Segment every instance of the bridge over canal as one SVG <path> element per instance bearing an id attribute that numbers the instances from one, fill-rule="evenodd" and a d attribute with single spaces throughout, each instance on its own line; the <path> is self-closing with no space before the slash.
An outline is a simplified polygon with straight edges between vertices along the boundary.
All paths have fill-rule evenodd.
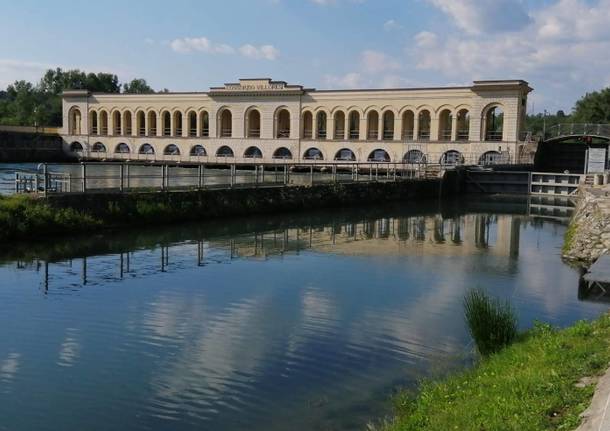
<path id="1" fill-rule="evenodd" d="M 535 170 L 545 172 L 566 172 L 582 174 L 587 173 L 600 173 L 610 168 L 608 159 L 610 142 L 610 124 L 572 123 L 568 124 L 558 124 L 548 129 L 543 141 L 539 144 L 535 159 Z"/>

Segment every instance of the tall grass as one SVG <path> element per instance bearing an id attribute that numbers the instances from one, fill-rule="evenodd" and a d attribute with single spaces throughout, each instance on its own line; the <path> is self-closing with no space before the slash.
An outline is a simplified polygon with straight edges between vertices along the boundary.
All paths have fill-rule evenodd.
<path id="1" fill-rule="evenodd" d="M 479 289 L 473 289 L 466 294 L 464 300 L 464 311 L 466 320 L 471 334 L 476 344 L 477 349 L 482 356 L 488 356 L 497 352 L 514 341 L 517 335 L 517 319 L 514 311 L 509 302 L 500 302 L 499 300 L 490 298 L 485 292 Z"/>

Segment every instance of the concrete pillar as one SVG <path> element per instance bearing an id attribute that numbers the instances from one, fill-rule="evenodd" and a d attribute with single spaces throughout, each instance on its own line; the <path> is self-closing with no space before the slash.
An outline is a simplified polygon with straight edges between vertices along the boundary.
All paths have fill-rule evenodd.
<path id="1" fill-rule="evenodd" d="M 200 137 L 203 135 L 202 134 L 203 113 L 204 112 L 200 112 L 196 114 L 196 137 Z"/>
<path id="2" fill-rule="evenodd" d="M 402 130 L 402 116 L 396 115 L 395 114 L 394 121 L 394 132 L 393 139 L 394 141 L 401 140 L 402 140 L 401 132 Z"/>
<path id="3" fill-rule="evenodd" d="M 439 118 L 435 114 L 433 117 L 431 112 L 430 129 L 430 140 L 438 140 L 439 136 Z"/>
<path id="4" fill-rule="evenodd" d="M 297 139 L 300 137 L 301 123 L 301 116 L 297 113 L 295 114 L 294 112 L 290 111 L 290 138 L 293 139 Z"/>
<path id="5" fill-rule="evenodd" d="M 318 140 L 317 132 L 318 134 L 317 119 L 317 113 L 313 115 L 312 116 L 312 139 L 316 140 L 317 138 Z"/>
<path id="6" fill-rule="evenodd" d="M 182 116 L 182 137 L 188 137 L 190 133 L 190 112 L 189 112 L 184 113 L 183 111 Z"/>
<path id="7" fill-rule="evenodd" d="M 345 122 L 344 129 L 344 140 L 348 140 L 349 138 L 349 116 L 346 112 L 344 124 Z"/>
<path id="8" fill-rule="evenodd" d="M 382 139 L 383 141 L 383 116 L 381 112 L 378 115 L 378 121 L 377 140 L 381 141 Z"/>
<path id="9" fill-rule="evenodd" d="M 218 128 L 218 121 L 217 112 L 210 112 L 208 122 L 209 120 L 209 136 L 212 137 L 219 137 Z"/>
<path id="10" fill-rule="evenodd" d="M 335 121 L 334 116 L 328 115 L 327 118 L 327 125 L 326 123 L 327 129 L 327 139 L 334 139 L 334 135 Z"/>
<path id="11" fill-rule="evenodd" d="M 414 141 L 418 141 L 419 139 L 419 115 L 420 114 L 416 113 L 414 115 L 414 120 L 413 135 L 413 139 Z"/>
<path id="12" fill-rule="evenodd" d="M 132 131 L 131 135 L 134 137 L 138 136 L 137 114 L 137 113 L 138 112 L 134 111 L 131 114 L 131 131 Z"/>
<path id="13" fill-rule="evenodd" d="M 458 124 L 457 117 L 457 113 L 456 113 L 452 115 L 451 128 L 451 141 L 454 142 L 457 140 L 457 128 Z"/>
<path id="14" fill-rule="evenodd" d="M 359 129 L 359 140 L 365 140 L 367 139 L 368 117 L 364 115 L 363 114 L 360 118 Z"/>
<path id="15" fill-rule="evenodd" d="M 161 113 L 155 113 L 156 117 L 156 132 L 157 136 L 163 136 L 163 130 L 164 126 L 163 121 L 163 117 Z"/>

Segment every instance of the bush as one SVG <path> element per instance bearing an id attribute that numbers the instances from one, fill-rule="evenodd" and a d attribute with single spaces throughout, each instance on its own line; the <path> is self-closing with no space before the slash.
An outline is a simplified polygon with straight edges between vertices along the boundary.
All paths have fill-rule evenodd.
<path id="1" fill-rule="evenodd" d="M 471 334 L 476 344 L 479 353 L 483 356 L 488 356 L 500 350 L 513 342 L 517 335 L 517 318 L 510 304 L 507 302 L 501 303 L 499 300 L 491 299 L 483 290 L 475 289 L 468 292 L 464 299 L 464 307 L 465 317 Z"/>

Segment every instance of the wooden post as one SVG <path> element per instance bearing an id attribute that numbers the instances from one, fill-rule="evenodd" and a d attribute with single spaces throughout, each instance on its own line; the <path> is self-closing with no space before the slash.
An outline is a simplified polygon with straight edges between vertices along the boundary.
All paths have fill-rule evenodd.
<path id="1" fill-rule="evenodd" d="M 43 194 L 45 198 L 48 194 L 48 182 L 49 184 L 48 177 L 48 168 L 46 163 L 44 163 L 43 166 L 44 186 Z"/>

